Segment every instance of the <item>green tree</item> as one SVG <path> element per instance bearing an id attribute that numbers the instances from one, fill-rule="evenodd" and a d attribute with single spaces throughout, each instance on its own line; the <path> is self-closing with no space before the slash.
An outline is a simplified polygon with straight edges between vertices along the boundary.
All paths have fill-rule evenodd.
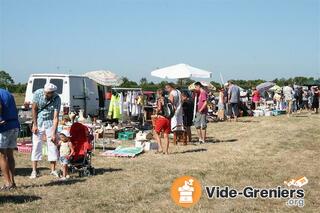
<path id="1" fill-rule="evenodd" d="M 141 78 L 140 83 L 141 87 L 143 85 L 147 85 L 148 83 L 147 78 L 143 77 L 144 78 Z"/>
<path id="2" fill-rule="evenodd" d="M 195 81 L 189 78 L 184 78 L 182 79 L 177 79 L 176 84 L 178 87 L 187 87 L 191 84 L 195 82 Z"/>
<path id="3" fill-rule="evenodd" d="M 124 77 L 122 78 L 123 82 L 120 86 L 120 87 L 131 88 L 138 87 L 138 85 L 135 81 L 131 81 L 126 77 Z"/>
<path id="4" fill-rule="evenodd" d="M 213 81 L 209 82 L 218 90 L 221 89 L 221 84 L 217 82 Z"/>
<path id="5" fill-rule="evenodd" d="M 20 83 L 13 85 L 15 87 L 11 89 L 14 90 L 11 92 L 18 93 L 25 93 L 27 85 L 28 84 L 23 84 Z"/>
<path id="6" fill-rule="evenodd" d="M 314 79 L 315 78 L 310 78 L 299 76 L 294 78 L 293 79 L 294 83 L 297 85 L 304 85 L 308 83 L 309 81 L 309 79 L 313 81 Z"/>
<path id="7" fill-rule="evenodd" d="M 3 70 L 1 71 L 0 72 L 0 87 L 5 88 L 9 88 L 7 87 L 14 84 L 14 81 L 10 75 L 10 74 Z"/>

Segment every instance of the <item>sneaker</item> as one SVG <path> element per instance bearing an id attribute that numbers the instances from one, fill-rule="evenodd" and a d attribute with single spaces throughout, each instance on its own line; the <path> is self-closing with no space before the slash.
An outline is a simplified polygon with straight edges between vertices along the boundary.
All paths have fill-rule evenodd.
<path id="1" fill-rule="evenodd" d="M 67 174 L 66 179 L 69 179 L 71 177 L 68 175 Z"/>
<path id="2" fill-rule="evenodd" d="M 49 174 L 58 178 L 60 177 L 58 172 L 56 170 L 54 171 L 53 171 Z"/>
<path id="3" fill-rule="evenodd" d="M 68 179 L 66 177 L 62 177 L 58 180 L 62 181 L 66 181 Z"/>
<path id="4" fill-rule="evenodd" d="M 29 178 L 32 179 L 34 179 L 38 177 L 38 175 L 36 171 L 32 171 L 32 172 Z"/>

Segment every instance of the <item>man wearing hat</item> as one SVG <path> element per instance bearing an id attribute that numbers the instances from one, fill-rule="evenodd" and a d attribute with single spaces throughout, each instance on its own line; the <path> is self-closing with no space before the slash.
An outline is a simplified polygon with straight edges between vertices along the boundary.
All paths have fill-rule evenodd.
<path id="1" fill-rule="evenodd" d="M 33 134 L 32 141 L 33 144 L 31 158 L 33 171 L 32 172 L 30 178 L 35 178 L 38 176 L 37 169 L 37 165 L 38 161 L 42 160 L 42 149 L 43 137 L 45 134 L 47 143 L 48 155 L 48 161 L 50 161 L 51 167 L 51 172 L 50 174 L 56 177 L 59 177 L 58 173 L 56 170 L 56 161 L 58 160 L 57 137 L 57 131 L 61 101 L 60 97 L 56 92 L 57 88 L 54 84 L 48 83 L 43 87 L 45 88 L 35 91 L 33 98 L 32 110 L 33 120 L 32 130 Z"/>

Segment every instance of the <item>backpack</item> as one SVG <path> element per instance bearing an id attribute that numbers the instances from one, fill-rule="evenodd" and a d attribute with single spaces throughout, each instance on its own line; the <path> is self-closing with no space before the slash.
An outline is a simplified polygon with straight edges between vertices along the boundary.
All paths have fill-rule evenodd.
<path id="1" fill-rule="evenodd" d="M 175 110 L 173 105 L 166 97 L 164 100 L 163 111 L 162 109 L 163 113 L 163 116 L 170 119 L 175 115 Z"/>

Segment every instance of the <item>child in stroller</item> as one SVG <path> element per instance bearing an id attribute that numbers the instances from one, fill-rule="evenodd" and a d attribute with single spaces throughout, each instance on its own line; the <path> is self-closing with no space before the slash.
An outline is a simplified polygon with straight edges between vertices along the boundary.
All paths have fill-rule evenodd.
<path id="1" fill-rule="evenodd" d="M 71 138 L 71 142 L 73 146 L 74 150 L 74 153 L 71 158 L 69 166 L 71 173 L 79 172 L 79 176 L 87 176 L 94 175 L 95 171 L 94 166 L 93 168 L 91 164 L 92 152 L 92 134 L 90 134 L 89 129 L 84 125 L 80 123 L 74 123 L 71 127 L 70 132 Z"/>

